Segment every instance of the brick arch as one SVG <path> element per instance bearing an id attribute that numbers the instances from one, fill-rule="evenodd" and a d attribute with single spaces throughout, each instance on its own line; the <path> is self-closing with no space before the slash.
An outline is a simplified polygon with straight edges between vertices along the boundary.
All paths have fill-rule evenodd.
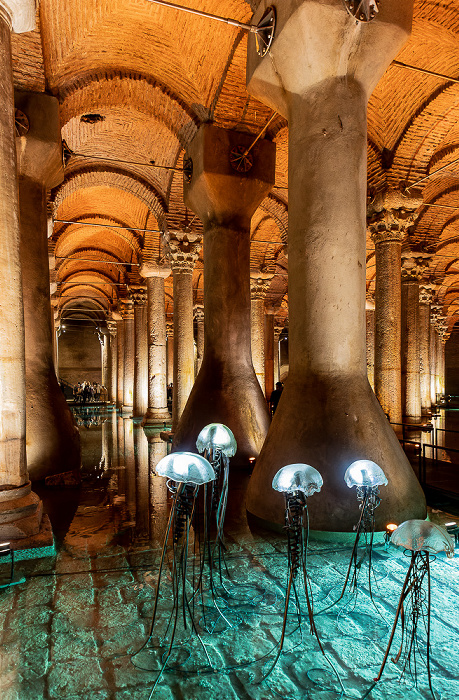
<path id="1" fill-rule="evenodd" d="M 260 207 L 261 209 L 274 219 L 279 229 L 281 239 L 283 244 L 287 246 L 288 240 L 288 207 L 286 203 L 273 193 L 271 193 L 261 202 Z"/>

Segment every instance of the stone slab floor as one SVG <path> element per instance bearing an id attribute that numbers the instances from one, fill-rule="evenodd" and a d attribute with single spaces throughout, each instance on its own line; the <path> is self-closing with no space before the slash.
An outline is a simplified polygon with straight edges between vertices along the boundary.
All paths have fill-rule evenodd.
<path id="1" fill-rule="evenodd" d="M 149 474 L 162 449 L 157 442 L 149 447 L 141 429 L 130 421 L 100 410 L 95 421 L 81 428 L 83 444 L 89 448 L 80 489 L 40 490 L 53 523 L 57 549 L 56 558 L 18 562 L 17 572 L 27 578 L 25 583 L 0 591 L 1 648 L 0 653 L 0 700 L 147 700 L 159 672 L 162 652 L 155 648 L 164 632 L 172 602 L 171 576 L 167 566 L 161 579 L 158 621 L 150 644 L 132 658 L 148 638 L 169 499 L 162 478 Z M 300 699 L 363 698 L 381 664 L 409 559 L 398 549 L 377 544 L 374 555 L 373 603 L 368 593 L 366 564 L 362 564 L 357 597 L 349 596 L 315 619 L 329 662 L 321 655 L 316 639 L 309 632 L 304 595 L 298 594 L 303 616 L 300 631 L 293 603 L 289 608 L 284 651 L 270 676 L 262 680 L 275 657 L 274 646 L 281 636 L 286 578 L 285 541 L 283 535 L 251 530 L 245 516 L 242 496 L 248 474 L 233 473 L 226 531 L 228 550 L 226 558 L 231 581 L 225 577 L 228 593 L 223 590 L 216 575 L 216 601 L 227 622 L 218 613 L 207 595 L 204 610 L 197 599 L 191 602 L 198 631 L 214 668 L 210 671 L 200 641 L 185 628 L 180 614 L 170 665 L 152 696 L 161 700 Z M 437 700 L 459 700 L 459 560 L 439 555 L 432 563 L 432 677 Z M 310 541 L 308 564 L 316 613 L 324 609 L 339 597 L 351 551 L 350 543 Z M 400 665 L 389 660 L 381 681 L 367 696 L 374 700 L 416 700 L 431 697 L 422 660 L 425 649 L 425 635 L 421 634 L 417 648 L 417 688 L 408 672 L 400 681 Z M 436 512 L 431 516 L 442 522 L 449 516 Z M 401 639 L 397 632 L 391 659 L 395 654 Z M 332 664 L 343 684 L 343 692 L 328 662 Z"/>

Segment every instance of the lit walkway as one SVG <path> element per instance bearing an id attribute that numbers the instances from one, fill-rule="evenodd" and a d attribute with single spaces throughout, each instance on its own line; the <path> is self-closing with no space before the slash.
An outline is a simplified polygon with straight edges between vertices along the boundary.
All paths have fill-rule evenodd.
<path id="1" fill-rule="evenodd" d="M 2 631 L 0 665 L 0 696 L 2 700 L 37 700 L 41 698 L 73 700 L 147 700 L 157 673 L 138 670 L 131 664 L 130 655 L 139 649 L 147 638 L 167 506 L 164 482 L 159 476 L 148 479 L 148 448 L 141 429 L 109 412 L 99 412 L 103 428 L 96 421 L 81 430 L 85 452 L 82 489 L 51 491 L 46 501 L 57 535 L 58 558 L 18 564 L 18 569 L 28 577 L 26 583 L 0 592 L 0 622 Z M 325 700 L 341 697 L 304 619 L 302 641 L 290 615 L 285 652 L 268 680 L 260 685 L 268 661 L 246 665 L 269 651 L 280 637 L 285 579 L 285 542 L 281 535 L 252 534 L 246 522 L 242 496 L 246 474 L 233 474 L 231 506 L 227 522 L 228 566 L 233 578 L 230 599 L 219 601 L 232 628 L 208 615 L 207 626 L 214 631 L 202 634 L 217 673 L 198 676 L 190 672 L 203 663 L 199 644 L 190 645 L 191 656 L 177 651 L 177 658 L 185 662 L 178 672 L 167 672 L 153 697 L 163 699 L 226 700 L 232 698 L 267 700 L 272 698 Z M 362 697 L 380 666 L 389 631 L 362 586 L 355 609 L 337 606 L 315 619 L 327 653 L 342 678 L 347 697 Z M 442 554 L 432 564 L 432 671 L 434 687 L 440 700 L 456 700 L 459 696 L 458 664 L 459 652 L 459 559 L 447 560 Z M 311 542 L 309 564 L 317 611 L 337 598 L 346 572 L 350 546 Z M 378 546 L 375 555 L 376 578 L 375 599 L 381 614 L 391 623 L 408 563 L 402 552 Z M 369 696 L 376 700 L 413 700 L 431 697 L 422 672 L 418 690 L 397 680 L 397 667 L 389 661 L 381 683 Z M 134 660 L 139 667 L 158 668 L 158 656 L 142 651 Z M 162 584 L 164 610 L 170 603 L 170 579 L 165 574 Z M 108 454 L 115 437 L 123 452 Z M 200 612 L 195 618 L 202 624 Z"/>

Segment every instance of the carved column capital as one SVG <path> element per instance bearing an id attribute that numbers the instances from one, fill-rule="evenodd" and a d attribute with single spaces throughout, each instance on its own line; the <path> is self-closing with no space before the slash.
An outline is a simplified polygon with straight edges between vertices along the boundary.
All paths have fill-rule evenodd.
<path id="1" fill-rule="evenodd" d="M 119 301 L 119 308 L 122 319 L 129 320 L 134 318 L 134 302 L 130 299 L 124 299 Z"/>
<path id="2" fill-rule="evenodd" d="M 167 259 L 163 258 L 158 262 L 151 260 L 143 260 L 139 271 L 142 278 L 147 278 L 154 277 L 167 278 L 171 273 L 171 266 Z"/>
<path id="3" fill-rule="evenodd" d="M 200 304 L 195 304 L 194 307 L 194 317 L 197 322 L 203 322 L 204 320 L 204 306 Z"/>
<path id="4" fill-rule="evenodd" d="M 405 197 L 400 192 L 394 191 L 388 191 L 369 207 L 367 213 L 367 219 L 371 236 L 375 244 L 390 242 L 400 242 L 405 236 L 408 228 L 413 225 L 417 217 L 417 211 L 422 204 L 422 199 Z"/>
<path id="5" fill-rule="evenodd" d="M 419 282 L 426 274 L 431 260 L 431 256 L 421 253 L 411 251 L 402 252 L 401 270 L 402 280 L 405 281 L 414 281 Z"/>
<path id="6" fill-rule="evenodd" d="M 274 273 L 270 272 L 256 271 L 252 271 L 250 275 L 251 299 L 264 299 L 271 283 L 272 278 Z"/>
<path id="7" fill-rule="evenodd" d="M 278 342 L 282 333 L 284 329 L 284 324 L 282 320 L 279 320 L 275 319 L 274 324 L 274 336 L 275 342 Z"/>
<path id="8" fill-rule="evenodd" d="M 106 322 L 108 331 L 111 336 L 114 337 L 117 335 L 117 326 L 116 321 L 109 320 Z"/>
<path id="9" fill-rule="evenodd" d="M 147 287 L 140 285 L 133 285 L 129 287 L 129 296 L 132 301 L 136 306 L 141 305 L 145 305 L 147 301 Z"/>
<path id="10" fill-rule="evenodd" d="M 197 260 L 202 242 L 202 235 L 193 232 L 181 231 L 175 231 L 173 232 L 165 232 L 163 238 L 164 248 L 170 262 L 171 267 L 173 271 L 192 271 Z"/>
<path id="11" fill-rule="evenodd" d="M 419 292 L 419 304 L 431 304 L 435 291 L 434 285 L 428 284 L 421 284 Z"/>
<path id="12" fill-rule="evenodd" d="M 173 337 L 174 330 L 174 326 L 173 322 L 167 322 L 166 325 L 166 337 L 169 338 Z"/>

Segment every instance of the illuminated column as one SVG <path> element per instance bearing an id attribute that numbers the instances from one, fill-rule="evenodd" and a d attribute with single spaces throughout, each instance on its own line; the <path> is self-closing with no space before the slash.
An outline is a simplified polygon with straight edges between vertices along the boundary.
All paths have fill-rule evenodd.
<path id="1" fill-rule="evenodd" d="M 431 383 L 431 401 L 435 406 L 437 403 L 438 367 L 437 363 L 438 345 L 438 337 L 436 324 L 441 313 L 442 309 L 441 305 L 435 302 L 431 304 L 430 344 L 430 361 Z"/>
<path id="2" fill-rule="evenodd" d="M 134 303 L 134 336 L 135 340 L 134 361 L 134 382 L 133 405 L 133 418 L 143 417 L 148 407 L 148 351 L 147 328 L 147 287 L 142 286 L 131 286 L 129 291 L 130 297 Z"/>
<path id="3" fill-rule="evenodd" d="M 194 449 L 195 441 L 202 427 L 211 422 L 220 422 L 231 428 L 239 448 L 231 464 L 248 465 L 251 457 L 256 457 L 262 445 L 269 423 L 269 415 L 262 391 L 253 370 L 250 342 L 250 221 L 256 209 L 273 185 L 275 170 L 275 143 L 260 138 L 254 146 L 252 137 L 248 134 L 218 128 L 210 124 L 203 124 L 188 147 L 187 158 L 192 164 L 192 174 L 184 183 L 184 201 L 201 219 L 204 231 L 204 355 L 203 362 L 174 438 L 174 449 Z M 251 152 L 247 162 L 242 156 L 250 146 Z"/>
<path id="4" fill-rule="evenodd" d="M 120 300 L 120 307 L 123 318 L 124 336 L 124 363 L 123 370 L 124 374 L 123 381 L 123 401 L 122 408 L 123 412 L 131 412 L 133 408 L 134 380 L 134 366 L 135 346 L 134 323 L 134 305 L 132 300 Z"/>
<path id="5" fill-rule="evenodd" d="M 110 335 L 110 385 L 106 387 L 108 392 L 108 398 L 110 402 L 116 405 L 117 393 L 118 365 L 117 367 L 118 354 L 117 323 L 114 321 L 107 321 L 107 328 Z"/>
<path id="6" fill-rule="evenodd" d="M 169 322 L 171 323 L 166 323 L 166 341 L 167 363 L 167 385 L 173 383 L 173 376 L 174 354 L 174 334 L 173 323 Z"/>
<path id="7" fill-rule="evenodd" d="M 104 332 L 99 335 L 99 339 L 101 343 L 102 357 L 102 361 L 101 384 L 106 387 L 107 387 L 110 382 L 110 335 L 108 330 L 104 329 Z"/>
<path id="8" fill-rule="evenodd" d="M 437 367 L 436 374 L 437 384 L 436 383 L 437 393 L 444 397 L 445 393 L 445 346 L 448 335 L 448 328 L 445 315 L 440 314 L 437 319 L 436 323 L 437 333 L 436 361 Z"/>
<path id="9" fill-rule="evenodd" d="M 257 56 L 255 37 L 248 35 L 248 92 L 288 119 L 289 245 L 289 376 L 247 490 L 246 505 L 250 513 L 272 523 L 284 524 L 284 497 L 272 489 L 272 479 L 281 464 L 304 462 L 317 466 L 328 486 L 307 503 L 313 529 L 351 532 L 358 516 L 357 505 L 343 478 L 349 463 L 364 456 L 380 465 L 390 481 L 375 513 L 377 530 L 385 527 L 389 517 L 398 522 L 410 518 L 424 518 L 426 512 L 424 495 L 410 465 L 369 384 L 366 367 L 365 324 L 367 154 L 367 101 L 377 83 L 409 36 L 413 3 L 407 0 L 381 2 L 373 21 L 361 22 L 351 12 L 365 13 L 370 3 L 344 3 L 333 0 L 277 0 L 276 5 L 277 24 L 272 45 L 264 57 Z M 261 20 L 269 0 L 262 0 L 251 21 L 256 24 Z"/>
<path id="10" fill-rule="evenodd" d="M 20 234 L 14 115 L 13 80 L 10 31 L 25 32 L 35 29 L 35 4 L 24 2 L 0 2 L 0 92 L 1 96 L 0 127 L 0 300 L 1 307 L 0 322 L 0 530 L 1 541 L 13 541 L 31 537 L 39 533 L 42 521 L 42 502 L 31 490 L 26 460 L 26 378 L 22 282 L 20 256 Z"/>
<path id="11" fill-rule="evenodd" d="M 419 290 L 420 280 L 428 263 L 422 254 L 407 251 L 402 253 L 402 265 L 401 269 L 402 291 L 402 392 L 404 415 L 411 420 L 416 422 L 420 420 L 421 414 L 420 358 L 419 327 Z"/>
<path id="12" fill-rule="evenodd" d="M 253 367 L 263 393 L 265 392 L 265 336 L 264 332 L 265 316 L 264 302 L 273 276 L 272 273 L 257 272 L 251 272 L 251 350 Z"/>
<path id="13" fill-rule="evenodd" d="M 270 307 L 265 310 L 264 325 L 264 342 L 265 376 L 265 384 L 264 391 L 265 397 L 269 400 L 272 391 L 273 391 L 275 382 L 274 377 L 274 360 L 275 352 L 274 329 L 274 316 L 277 309 Z"/>
<path id="14" fill-rule="evenodd" d="M 201 245 L 201 238 L 198 234 L 177 231 L 166 234 L 166 244 L 173 275 L 174 323 L 174 357 L 172 431 L 175 431 L 193 386 L 194 380 L 193 297 L 192 279 L 193 271 Z"/>
<path id="15" fill-rule="evenodd" d="M 284 322 L 280 320 L 279 324 L 275 322 L 274 329 L 274 385 L 280 381 L 280 337 L 284 328 Z"/>
<path id="16" fill-rule="evenodd" d="M 116 404 L 118 408 L 122 408 L 124 396 L 124 322 L 121 316 L 117 312 L 113 312 L 113 318 L 116 318 L 117 334 L 117 393 Z"/>
<path id="17" fill-rule="evenodd" d="M 165 264 L 160 265 L 152 262 L 144 262 L 141 268 L 141 275 L 147 279 L 148 304 L 147 308 L 148 338 L 148 407 L 143 420 L 143 426 L 150 426 L 161 425 L 165 422 L 169 422 L 171 417 L 167 407 L 167 366 L 166 339 L 165 294 L 165 280 L 170 274 L 171 270 L 169 266 Z"/>
<path id="18" fill-rule="evenodd" d="M 433 290 L 432 285 L 423 284 L 420 288 L 419 301 L 419 341 L 420 363 L 421 408 L 423 413 L 430 413 L 431 405 L 431 362 L 430 351 L 431 347 L 430 326 L 430 305 L 432 300 Z"/>
<path id="19" fill-rule="evenodd" d="M 374 391 L 374 372 L 375 350 L 375 311 L 374 294 L 367 291 L 366 298 L 366 342 L 367 372 L 369 383 Z"/>
<path id="20" fill-rule="evenodd" d="M 197 329 L 197 336 L 196 340 L 197 350 L 197 358 L 196 377 L 198 373 L 202 364 L 203 357 L 204 351 L 204 309 L 203 305 L 195 304 L 194 309 L 194 317 L 196 321 Z"/>

